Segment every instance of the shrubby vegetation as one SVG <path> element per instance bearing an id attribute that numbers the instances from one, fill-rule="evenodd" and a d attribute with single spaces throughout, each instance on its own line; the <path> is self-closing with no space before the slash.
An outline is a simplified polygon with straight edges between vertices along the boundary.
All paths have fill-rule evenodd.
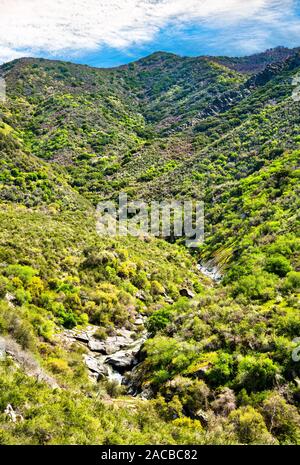
<path id="1" fill-rule="evenodd" d="M 186 59 L 159 53 L 122 68 L 104 71 L 66 63 L 26 59 L 0 66 L 8 85 L 8 102 L 0 107 L 0 335 L 12 349 L 0 368 L 0 444 L 300 444 L 300 365 L 291 358 L 300 334 L 299 292 L 300 288 L 299 241 L 299 103 L 291 101 L 292 79 L 300 67 L 298 54 L 264 70 L 265 64 L 286 58 L 284 49 L 249 59 Z M 97 237 L 93 207 L 102 198 L 116 199 L 122 189 L 133 199 L 192 198 L 206 200 L 206 242 L 190 255 L 179 240 L 172 244 L 154 238 Z M 133 329 L 136 316 L 145 316 L 149 336 L 140 355 L 140 363 L 129 377 L 138 392 L 147 395 L 147 400 L 127 395 L 125 389 L 107 381 L 92 382 L 83 361 L 86 347 L 64 341 L 64 329 L 85 328 L 89 323 L 97 326 L 96 338 L 101 342 L 122 328 Z M 223 280 L 216 284 L 197 270 L 197 262 L 217 267 Z M 24 419 L 18 423 L 9 422 L 4 410 L 9 403 Z M 182 289 L 193 291 L 194 298 L 182 297 Z"/>

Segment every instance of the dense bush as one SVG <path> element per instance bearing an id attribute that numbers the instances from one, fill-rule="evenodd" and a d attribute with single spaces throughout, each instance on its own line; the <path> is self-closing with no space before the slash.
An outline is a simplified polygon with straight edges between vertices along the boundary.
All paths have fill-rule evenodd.
<path id="1" fill-rule="evenodd" d="M 23 59 L 1 67 L 10 89 L 6 104 L 0 104 L 0 301 L 0 334 L 11 350 L 0 369 L 0 443 L 9 444 L 262 444 L 299 444 L 299 365 L 291 356 L 298 352 L 297 340 L 300 334 L 299 297 L 300 284 L 299 259 L 299 104 L 290 100 L 292 78 L 299 69 L 298 56 L 249 79 L 251 59 L 182 59 L 171 54 L 159 53 L 117 70 L 102 70 L 51 61 Z M 192 199 L 205 201 L 205 242 L 190 253 L 182 241 L 170 236 L 169 242 L 149 237 L 98 237 L 93 206 L 103 199 L 116 200 L 120 191 L 125 191 L 131 200 Z M 129 396 L 126 387 L 107 381 L 91 382 L 83 358 L 87 348 L 78 342 L 66 343 L 66 329 L 84 329 L 91 324 L 98 326 L 95 335 L 101 342 L 120 333 L 120 328 L 134 330 L 138 338 L 144 325 L 134 323 L 142 316 L 147 318 L 148 339 L 138 357 L 140 363 L 127 377 L 137 393 L 148 399 Z M 10 423 L 4 412 L 8 402 L 25 419 L 17 424 Z M 261 69 L 272 60 L 270 52 L 264 62 L 257 56 L 251 66 Z M 199 261 L 207 277 L 196 268 Z M 212 268 L 219 280 L 210 279 Z M 193 289 L 190 298 L 180 296 Z M 247 74 L 237 72 L 247 66 Z"/>

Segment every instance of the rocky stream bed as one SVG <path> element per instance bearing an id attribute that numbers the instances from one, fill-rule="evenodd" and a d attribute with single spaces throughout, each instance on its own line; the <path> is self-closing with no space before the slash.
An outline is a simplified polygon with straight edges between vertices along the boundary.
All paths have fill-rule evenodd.
<path id="1" fill-rule="evenodd" d="M 100 380 L 106 379 L 117 382 L 119 384 L 128 384 L 129 375 L 134 373 L 136 368 L 141 360 L 141 350 L 143 345 L 149 336 L 145 327 L 146 317 L 139 314 L 136 318 L 132 329 L 121 328 L 117 330 L 116 335 L 109 336 L 104 340 L 97 339 L 97 334 L 98 326 L 89 325 L 83 330 L 64 330 L 61 336 L 66 344 L 70 344 L 77 343 L 85 347 L 84 361 L 89 371 L 90 378 L 96 382 Z M 217 267 L 212 264 L 203 264 L 199 263 L 197 268 L 206 276 L 216 283 L 220 281 L 222 277 Z M 183 288 L 179 293 L 183 296 L 191 299 L 196 296 L 191 290 Z M 134 393 L 134 386 L 129 384 L 128 387 L 128 393 Z"/>
<path id="2" fill-rule="evenodd" d="M 104 379 L 115 381 L 120 384 L 124 383 L 127 373 L 139 364 L 139 354 L 143 345 L 146 340 L 148 335 L 144 325 L 146 318 L 142 316 L 138 316 L 132 330 L 128 330 L 124 328 L 118 329 L 117 335 L 107 337 L 104 341 L 98 339 L 95 335 L 99 327 L 90 325 L 82 331 L 72 330 L 65 330 L 62 336 L 67 343 L 78 343 L 82 345 L 87 349 L 87 353 L 83 355 L 85 363 L 93 380 L 97 381 Z"/>

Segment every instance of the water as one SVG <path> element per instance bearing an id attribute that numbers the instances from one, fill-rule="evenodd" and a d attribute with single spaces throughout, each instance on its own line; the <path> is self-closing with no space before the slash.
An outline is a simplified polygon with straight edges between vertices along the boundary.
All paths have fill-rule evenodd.
<path id="1" fill-rule="evenodd" d="M 197 267 L 201 273 L 208 277 L 217 283 L 221 281 L 222 277 L 222 276 L 218 268 L 215 266 L 209 263 L 205 264 L 199 263 Z"/>
<path id="2" fill-rule="evenodd" d="M 105 366 L 107 367 L 108 371 L 108 377 L 107 377 L 109 381 L 114 381 L 118 383 L 120 386 L 123 382 L 124 376 L 120 373 L 112 368 L 110 365 L 106 364 Z"/>

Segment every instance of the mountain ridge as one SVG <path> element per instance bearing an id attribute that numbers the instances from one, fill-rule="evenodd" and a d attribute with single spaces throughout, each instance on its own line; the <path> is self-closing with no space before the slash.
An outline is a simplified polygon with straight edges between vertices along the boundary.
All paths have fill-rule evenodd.
<path id="1" fill-rule="evenodd" d="M 293 79 L 300 71 L 299 51 L 280 48 L 243 59 L 184 58 L 162 53 L 111 70 L 42 59 L 22 59 L 0 66 L 7 83 L 7 101 L 0 104 L 0 348 L 6 357 L 0 365 L 0 444 L 300 444 L 300 365 L 293 359 L 300 330 L 300 230 L 299 226 L 300 104 L 293 97 Z M 141 233 L 140 237 L 98 236 L 96 229 L 96 205 L 103 200 L 117 201 L 120 192 L 125 192 L 130 200 L 192 200 L 205 202 L 205 241 L 192 251 L 185 247 L 184 237 L 155 238 Z M 123 384 L 110 379 L 106 359 L 111 362 Z M 32 364 L 52 385 L 34 377 L 29 369 Z M 12 410 L 22 420 L 15 424 L 6 414 Z M 147 340 L 135 354 L 135 346 L 147 332 Z M 128 334 L 133 335 L 132 349 L 128 343 Z"/>

